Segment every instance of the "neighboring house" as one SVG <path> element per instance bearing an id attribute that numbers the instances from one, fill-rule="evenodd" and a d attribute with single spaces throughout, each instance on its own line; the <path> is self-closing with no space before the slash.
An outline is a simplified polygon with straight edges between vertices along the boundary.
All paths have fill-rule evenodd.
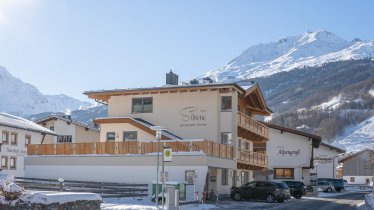
<path id="1" fill-rule="evenodd" d="M 368 184 L 372 183 L 373 179 L 374 167 L 374 150 L 370 149 L 365 149 L 363 150 L 352 154 L 348 154 L 339 161 L 344 164 L 343 165 L 343 179 L 348 180 L 346 181 L 350 184 Z"/>
<path id="2" fill-rule="evenodd" d="M 266 143 L 268 139 L 268 127 L 255 119 L 256 115 L 265 116 L 270 115 L 271 111 L 267 106 L 258 85 L 251 82 L 245 83 L 214 83 L 204 84 L 170 85 L 160 87 L 93 91 L 84 92 L 88 97 L 108 105 L 108 117 L 96 119 L 93 122 L 100 125 L 100 143 L 87 144 L 82 146 L 77 144 L 68 148 L 63 148 L 58 145 L 53 146 L 52 152 L 53 156 L 43 156 L 37 148 L 32 148 L 38 156 L 28 158 L 26 169 L 28 175 L 32 177 L 78 179 L 140 183 L 150 183 L 156 180 L 156 159 L 157 145 L 153 125 L 166 127 L 161 136 L 162 144 L 173 149 L 172 162 L 164 163 L 168 181 L 185 181 L 191 184 L 196 177 L 197 191 L 217 191 L 221 194 L 229 194 L 231 186 L 237 186 L 253 180 L 253 171 L 258 170 L 267 170 L 267 155 L 263 152 L 254 152 L 253 143 Z"/>
<path id="3" fill-rule="evenodd" d="M 311 177 L 318 178 L 338 178 L 337 168 L 339 165 L 339 157 L 343 155 L 346 151 L 342 149 L 322 142 L 319 148 L 315 150 L 314 151 L 314 163 L 315 167 L 311 170 Z"/>
<path id="4" fill-rule="evenodd" d="M 98 142 L 100 137 L 100 131 L 98 128 L 76 121 L 72 120 L 70 115 L 53 115 L 55 114 L 36 120 L 35 121 L 36 123 L 57 133 L 59 136 L 49 136 L 44 139 L 43 144 L 64 143 L 75 143 L 94 142 Z"/>
<path id="5" fill-rule="evenodd" d="M 8 114 L 4 113 L 0 113 L 0 131 L 2 135 L 0 144 L 1 164 L 1 174 L 8 174 L 21 177 L 24 176 L 24 158 L 27 153 L 27 144 L 40 144 L 46 136 L 53 135 L 51 136 L 57 135 L 53 132 L 28 120 Z"/>
<path id="6" fill-rule="evenodd" d="M 269 162 L 269 168 L 273 173 L 267 177 L 272 180 L 276 180 L 280 181 L 285 180 L 294 180 L 301 181 L 308 185 L 310 184 L 310 172 L 313 167 L 313 154 L 320 145 L 321 137 L 307 133 L 267 123 L 264 124 L 270 128 L 269 133 L 269 140 L 266 146 L 266 150 L 269 157 L 268 164 Z"/>

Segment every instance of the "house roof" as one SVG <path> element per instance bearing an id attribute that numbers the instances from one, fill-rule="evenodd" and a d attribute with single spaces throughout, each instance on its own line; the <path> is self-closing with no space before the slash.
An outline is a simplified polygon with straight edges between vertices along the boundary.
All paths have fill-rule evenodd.
<path id="1" fill-rule="evenodd" d="M 319 136 L 304 132 L 288 128 L 287 128 L 280 126 L 268 123 L 262 122 L 266 125 L 271 128 L 291 133 L 302 136 L 307 137 L 311 139 L 312 139 L 313 145 L 313 147 L 318 148 L 321 143 L 321 137 Z"/>
<path id="2" fill-rule="evenodd" d="M 19 129 L 26 130 L 43 134 L 56 135 L 58 135 L 56 133 L 33 122 L 29 120 L 19 117 L 10 114 L 4 113 L 0 113 L 0 125 L 10 127 Z"/>
<path id="3" fill-rule="evenodd" d="M 244 95 L 244 97 L 255 97 L 259 98 L 261 109 L 262 114 L 269 115 L 274 111 L 267 107 L 265 100 L 262 94 L 258 84 L 251 81 L 238 81 L 240 82 L 222 83 L 194 84 L 170 85 L 161 86 L 157 87 L 135 88 L 120 89 L 106 90 L 97 90 L 87 91 L 83 93 L 89 97 L 96 100 L 100 100 L 106 102 L 109 100 L 110 96 L 119 95 L 131 95 L 148 94 L 163 93 L 183 91 L 194 91 L 199 90 L 201 91 L 206 90 L 210 90 L 228 88 L 235 90 Z"/>
<path id="4" fill-rule="evenodd" d="M 359 151 L 355 153 L 350 153 L 340 159 L 339 162 L 343 162 L 351 158 L 361 154 L 365 152 L 373 152 L 374 154 L 374 150 L 372 149 L 366 148 L 366 149 Z"/>
<path id="5" fill-rule="evenodd" d="M 320 146 L 321 145 L 329 148 L 332 150 L 335 150 L 340 153 L 344 153 L 347 151 L 338 147 L 336 147 L 332 145 L 325 143 L 321 142 Z"/>
<path id="6" fill-rule="evenodd" d="M 140 118 L 120 117 L 109 117 L 105 118 L 95 118 L 94 121 L 95 124 L 115 123 L 128 123 L 152 135 L 156 135 L 156 132 L 150 128 L 154 126 L 154 125 Z M 178 140 L 182 139 L 182 138 L 168 131 L 164 130 L 162 132 L 162 139 L 165 140 Z"/>
<path id="7" fill-rule="evenodd" d="M 82 126 L 82 127 L 96 131 L 100 131 L 99 129 L 93 126 L 77 121 L 70 119 L 67 116 L 63 115 L 63 116 L 55 114 L 50 114 L 52 115 L 35 120 L 36 123 L 41 124 L 48 121 L 57 119 L 71 123 L 77 125 Z"/>

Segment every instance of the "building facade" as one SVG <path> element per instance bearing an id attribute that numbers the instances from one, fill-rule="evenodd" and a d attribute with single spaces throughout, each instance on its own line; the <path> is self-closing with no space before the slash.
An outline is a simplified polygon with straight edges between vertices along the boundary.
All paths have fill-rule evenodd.
<path id="1" fill-rule="evenodd" d="M 100 137 L 100 130 L 96 127 L 91 126 L 71 119 L 71 116 L 65 115 L 52 115 L 36 120 L 35 122 L 40 125 L 57 133 L 57 136 L 47 136 L 42 143 L 46 144 L 63 143 L 71 143 L 94 142 L 98 142 Z"/>
<path id="2" fill-rule="evenodd" d="M 27 145 L 32 144 L 39 144 L 49 135 L 56 135 L 55 133 L 36 124 L 32 122 L 25 119 L 8 114 L 4 113 L 0 113 L 0 133 L 2 134 L 1 139 L 0 145 L 1 163 L 1 174 L 7 174 L 15 176 L 23 177 L 25 173 L 24 168 L 24 158 L 27 153 Z"/>
<path id="3" fill-rule="evenodd" d="M 165 164 L 165 171 L 169 181 L 185 181 L 191 184 L 191 177 L 196 177 L 197 191 L 213 191 L 222 194 L 229 194 L 231 186 L 237 186 L 253 180 L 253 172 L 257 170 L 268 170 L 266 151 L 254 152 L 254 143 L 266 143 L 268 139 L 268 127 L 253 118 L 257 115 L 267 116 L 272 112 L 267 106 L 258 85 L 251 83 L 211 83 L 209 84 L 171 85 L 162 87 L 100 91 L 90 91 L 85 93 L 88 97 L 108 104 L 108 117 L 95 119 L 94 123 L 100 125 L 100 142 L 88 144 L 81 149 L 76 145 L 71 148 L 68 153 L 85 154 L 84 158 L 78 156 L 56 155 L 60 148 L 57 144 L 53 149 L 55 156 L 41 157 L 31 156 L 41 151 L 34 146 L 31 150 L 26 168 L 31 177 L 55 178 L 59 176 L 74 178 L 71 172 L 75 168 L 80 168 L 79 174 L 90 179 L 105 179 L 126 182 L 149 183 L 156 180 L 156 160 L 155 156 L 157 151 L 156 132 L 152 130 L 152 126 L 163 126 L 168 130 L 162 131 L 161 144 L 172 148 L 173 161 Z M 93 171 L 98 171 L 108 174 L 107 176 L 94 176 Z M 47 174 L 42 175 L 37 171 L 49 169 Z M 87 153 L 96 154 L 91 157 Z M 105 154 L 101 157 L 96 153 Z M 99 169 L 105 165 L 105 170 Z M 54 163 L 52 166 L 46 162 Z"/>
<path id="4" fill-rule="evenodd" d="M 374 163 L 374 150 L 370 149 L 365 149 L 356 153 L 346 155 L 346 156 L 339 161 L 343 163 L 343 179 L 348 180 L 346 181 L 350 184 L 361 184 L 368 185 L 373 183 Z"/>
<path id="5" fill-rule="evenodd" d="M 308 186 L 310 183 L 310 172 L 313 167 L 313 155 L 319 146 L 321 141 L 321 137 L 307 133 L 267 123 L 266 125 L 270 128 L 269 135 L 269 140 L 266 146 L 266 150 L 269 158 L 269 168 L 272 173 L 268 175 L 268 179 L 277 181 L 292 180 L 301 181 Z"/>
<path id="6" fill-rule="evenodd" d="M 337 168 L 339 165 L 339 157 L 341 157 L 345 152 L 346 151 L 342 149 L 322 142 L 319 148 L 315 150 L 314 151 L 314 163 L 315 167 L 311 170 L 311 176 L 317 178 L 338 178 Z"/>

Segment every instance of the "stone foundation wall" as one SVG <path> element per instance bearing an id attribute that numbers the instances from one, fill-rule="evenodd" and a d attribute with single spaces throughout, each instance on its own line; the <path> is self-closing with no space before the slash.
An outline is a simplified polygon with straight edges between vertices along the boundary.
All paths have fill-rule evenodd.
<path id="1" fill-rule="evenodd" d="M 9 205 L 1 205 L 0 203 L 0 209 L 3 210 L 100 210 L 101 201 L 96 200 L 90 201 L 86 201 L 82 200 L 84 201 L 78 201 L 65 203 L 61 204 L 57 203 L 49 204 L 26 203 L 17 203 L 17 204 L 13 206 Z"/>

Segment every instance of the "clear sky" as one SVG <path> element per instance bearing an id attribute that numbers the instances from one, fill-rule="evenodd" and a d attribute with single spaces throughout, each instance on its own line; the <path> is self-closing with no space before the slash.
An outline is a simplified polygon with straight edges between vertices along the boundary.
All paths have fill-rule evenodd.
<path id="1" fill-rule="evenodd" d="M 321 29 L 330 31 L 348 40 L 358 37 L 362 39 L 374 39 L 374 1 L 317 0 L 301 1 L 276 0 L 272 1 L 207 0 L 165 1 L 150 0 L 146 1 L 138 0 L 129 1 L 118 0 L 0 0 L 0 65 L 6 67 L 11 74 L 35 86 L 44 94 L 57 94 L 62 93 L 81 99 L 88 99 L 81 93 L 87 90 L 153 86 L 164 84 L 165 74 L 171 68 L 180 76 L 180 80 L 186 81 L 207 71 L 222 67 L 248 47 L 254 44 L 275 41 L 283 37 Z"/>

